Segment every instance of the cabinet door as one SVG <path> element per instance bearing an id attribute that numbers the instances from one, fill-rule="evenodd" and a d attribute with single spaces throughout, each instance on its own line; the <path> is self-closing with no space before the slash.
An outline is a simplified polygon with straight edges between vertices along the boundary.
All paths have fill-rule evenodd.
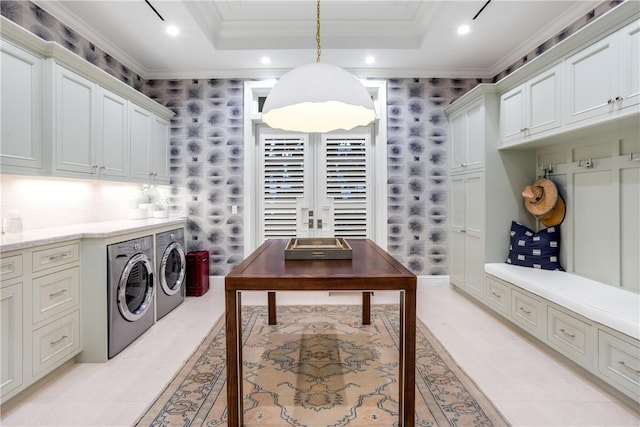
<path id="1" fill-rule="evenodd" d="M 524 85 L 521 85 L 502 95 L 500 103 L 500 128 L 503 144 L 510 143 L 522 139 L 524 135 L 525 121 L 525 114 L 524 110 L 525 102 L 525 94 Z"/>
<path id="2" fill-rule="evenodd" d="M 98 103 L 97 159 L 98 173 L 102 175 L 124 177 L 128 176 L 128 155 L 129 149 L 128 118 L 128 102 L 123 98 L 106 90 L 101 88 L 99 92 Z"/>
<path id="3" fill-rule="evenodd" d="M 620 47 L 619 52 L 620 68 L 619 81 L 620 87 L 618 93 L 621 98 L 618 107 L 626 108 L 640 103 L 640 21 L 636 21 L 619 31 L 618 38 Z"/>
<path id="4" fill-rule="evenodd" d="M 534 77 L 526 83 L 526 104 L 525 106 L 526 118 L 524 126 L 524 132 L 525 136 L 531 136 L 546 131 L 560 127 L 561 121 L 561 77 L 562 67 L 560 64 Z"/>
<path id="5" fill-rule="evenodd" d="M 451 172 L 466 171 L 481 167 L 483 163 L 484 137 L 484 109 L 482 103 L 479 101 L 474 103 L 464 110 L 452 116 L 450 120 L 451 148 Z"/>
<path id="6" fill-rule="evenodd" d="M 169 123 L 167 120 L 154 116 L 153 142 L 151 154 L 153 178 L 156 183 L 169 183 Z"/>
<path id="7" fill-rule="evenodd" d="M 152 171 L 151 168 L 151 156 L 153 116 L 150 112 L 134 104 L 131 104 L 130 115 L 130 167 L 131 177 L 146 181 L 150 180 Z"/>
<path id="8" fill-rule="evenodd" d="M 22 319 L 23 315 L 22 304 L 22 284 L 20 283 L 14 285 L 0 288 L 0 336 L 1 366 L 0 395 L 3 397 L 23 384 L 23 380 L 22 376 L 23 368 L 23 349 L 22 344 L 23 328 Z"/>
<path id="9" fill-rule="evenodd" d="M 0 165 L 9 166 L 38 170 L 42 170 L 42 87 L 41 83 L 42 75 L 42 67 L 40 59 L 8 43 L 2 41 L 0 45 L 0 73 L 2 93 L 0 97 Z"/>
<path id="10" fill-rule="evenodd" d="M 61 171 L 92 173 L 97 171 L 95 148 L 96 100 L 97 86 L 90 81 L 60 66 L 56 66 L 54 126 L 55 166 L 56 170 Z"/>
<path id="11" fill-rule="evenodd" d="M 465 242 L 465 175 L 455 175 L 451 177 L 451 220 L 450 253 L 450 282 L 462 289 L 464 286 L 465 275 L 464 266 Z"/>
<path id="12" fill-rule="evenodd" d="M 451 117 L 450 124 L 451 164 L 451 171 L 461 170 L 464 166 L 466 162 L 467 121 L 466 112 L 462 111 Z"/>
<path id="13" fill-rule="evenodd" d="M 483 241 L 484 207 L 483 176 L 479 173 L 467 175 L 465 182 L 465 249 L 464 253 L 465 261 L 465 289 L 470 293 L 480 299 L 484 299 L 484 275 L 483 271 L 484 259 Z"/>
<path id="14" fill-rule="evenodd" d="M 616 93 L 618 62 L 618 56 L 615 44 L 615 34 L 600 41 L 567 59 L 565 63 L 565 84 L 566 88 L 565 105 L 565 123 L 573 123 L 608 113 L 614 109 Z"/>

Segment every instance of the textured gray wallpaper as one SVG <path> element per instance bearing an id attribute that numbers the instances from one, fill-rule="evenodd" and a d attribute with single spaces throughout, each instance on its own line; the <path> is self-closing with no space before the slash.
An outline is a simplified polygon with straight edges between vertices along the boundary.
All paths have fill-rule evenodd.
<path id="1" fill-rule="evenodd" d="M 55 41 L 93 64 L 173 110 L 176 114 L 171 124 L 171 183 L 174 203 L 184 203 L 188 214 L 187 247 L 188 251 L 205 250 L 210 251 L 210 271 L 212 275 L 224 275 L 244 257 L 243 242 L 243 149 L 242 120 L 243 81 L 231 79 L 193 80 L 156 80 L 147 82 L 72 29 L 29 1 L 4 1 L 0 1 L 0 14 L 46 40 Z M 448 245 L 447 238 L 448 218 L 448 146 L 447 123 L 444 107 L 477 84 L 476 79 L 415 79 L 388 79 L 388 248 L 393 255 L 416 274 L 447 275 Z M 494 77 L 491 81 L 497 81 L 547 50 L 622 1 L 606 1 Z M 238 214 L 232 214 L 232 206 L 237 206 Z"/>

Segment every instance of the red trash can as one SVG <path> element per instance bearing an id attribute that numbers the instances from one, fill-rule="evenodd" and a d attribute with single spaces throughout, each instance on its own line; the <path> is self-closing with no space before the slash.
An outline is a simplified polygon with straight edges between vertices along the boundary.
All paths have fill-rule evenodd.
<path id="1" fill-rule="evenodd" d="M 186 296 L 201 296 L 207 292 L 209 288 L 209 255 L 208 251 L 196 251 L 186 254 Z"/>

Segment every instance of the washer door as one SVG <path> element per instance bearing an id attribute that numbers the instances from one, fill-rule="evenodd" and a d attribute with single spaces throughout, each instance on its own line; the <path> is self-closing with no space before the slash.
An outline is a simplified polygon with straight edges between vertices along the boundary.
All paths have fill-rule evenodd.
<path id="1" fill-rule="evenodd" d="M 126 264 L 118 284 L 118 307 L 121 314 L 127 321 L 135 321 L 139 319 L 152 307 L 153 287 L 153 266 L 149 259 L 146 255 L 140 253 L 133 256 Z"/>
<path id="2" fill-rule="evenodd" d="M 164 293 L 171 296 L 179 292 L 183 284 L 185 277 L 185 270 L 186 262 L 184 250 L 180 244 L 176 242 L 172 242 L 166 249 L 161 260 L 159 275 L 160 274 L 159 280 Z"/>

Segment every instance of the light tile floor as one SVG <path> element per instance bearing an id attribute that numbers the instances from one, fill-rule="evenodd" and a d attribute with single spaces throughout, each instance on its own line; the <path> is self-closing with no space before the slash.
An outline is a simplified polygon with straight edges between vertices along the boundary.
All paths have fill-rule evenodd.
<path id="1" fill-rule="evenodd" d="M 418 314 L 464 370 L 468 373 L 514 426 L 640 426 L 640 416 L 576 370 L 569 367 L 557 357 L 448 286 L 436 287 L 420 287 L 418 291 Z M 191 298 L 155 325 L 142 337 L 113 359 L 104 364 L 76 364 L 64 369 L 3 411 L 0 421 L 1 426 L 130 426 L 180 367 L 224 310 L 224 296 L 221 287 L 214 287 L 202 297 Z M 305 293 L 278 294 L 278 303 L 285 304 L 328 301 L 332 303 L 360 303 L 359 295 L 327 296 L 325 292 L 310 298 Z M 267 304 L 263 293 L 243 295 L 243 304 Z M 397 294 L 375 294 L 373 303 L 397 302 Z"/>

